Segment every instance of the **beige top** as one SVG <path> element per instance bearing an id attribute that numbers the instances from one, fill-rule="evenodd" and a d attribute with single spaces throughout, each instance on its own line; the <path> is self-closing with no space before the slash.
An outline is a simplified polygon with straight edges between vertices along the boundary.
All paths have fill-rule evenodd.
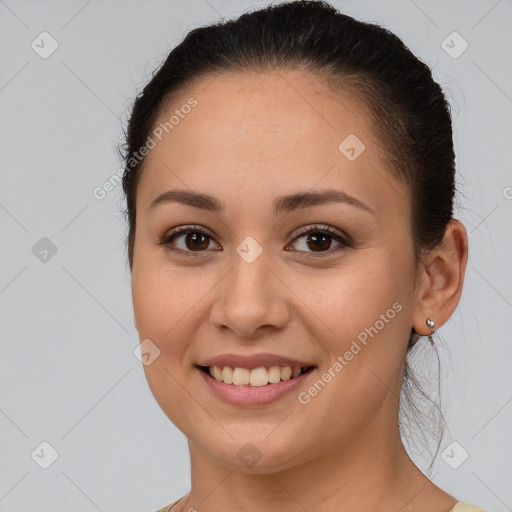
<path id="1" fill-rule="evenodd" d="M 474 505 L 467 503 L 459 501 L 449 512 L 487 512 L 484 510 Z M 157 512 L 171 512 L 171 509 L 181 498 L 172 503 L 156 511 Z"/>

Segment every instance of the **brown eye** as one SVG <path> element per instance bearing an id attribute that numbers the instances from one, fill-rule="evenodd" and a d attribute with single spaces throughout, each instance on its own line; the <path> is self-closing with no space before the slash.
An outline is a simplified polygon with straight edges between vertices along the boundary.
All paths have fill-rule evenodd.
<path id="1" fill-rule="evenodd" d="M 300 245 L 298 251 L 316 256 L 321 256 L 325 254 L 331 254 L 339 250 L 344 247 L 353 247 L 353 243 L 348 236 L 329 226 L 321 227 L 315 225 L 301 230 L 292 243 Z M 165 246 L 171 251 L 189 256 L 198 256 L 202 253 L 207 253 L 207 250 L 212 248 L 210 243 L 214 243 L 214 248 L 220 249 L 220 247 L 214 240 L 211 235 L 201 227 L 191 226 L 182 226 L 172 230 L 161 239 L 159 244 Z M 337 247 L 332 250 L 333 241 L 337 243 Z M 297 243 L 302 239 L 306 239 L 301 244 Z"/>
<path id="2" fill-rule="evenodd" d="M 201 233 L 190 233 L 185 235 L 185 244 L 188 249 L 193 250 L 202 250 L 207 249 L 209 245 L 209 241 L 207 240 L 207 236 Z"/>
<path id="3" fill-rule="evenodd" d="M 308 246 L 314 251 L 321 250 L 327 250 L 330 248 L 332 236 L 321 233 L 316 234 L 311 234 L 307 235 L 307 242 Z"/>
<path id="4" fill-rule="evenodd" d="M 297 249 L 301 252 L 324 253 L 328 252 L 331 253 L 339 249 L 335 249 L 331 251 L 333 240 L 341 247 L 351 247 L 352 245 L 350 239 L 334 229 L 328 226 L 324 227 L 320 227 L 315 225 L 304 229 L 301 231 L 294 241 L 301 248 Z M 301 239 L 305 239 L 302 243 L 298 243 Z"/>
<path id="5" fill-rule="evenodd" d="M 169 250 L 190 255 L 197 256 L 199 253 L 204 252 L 208 249 L 213 241 L 212 237 L 203 229 L 199 227 L 189 226 L 184 226 L 174 229 L 160 240 L 160 245 L 166 246 Z"/>

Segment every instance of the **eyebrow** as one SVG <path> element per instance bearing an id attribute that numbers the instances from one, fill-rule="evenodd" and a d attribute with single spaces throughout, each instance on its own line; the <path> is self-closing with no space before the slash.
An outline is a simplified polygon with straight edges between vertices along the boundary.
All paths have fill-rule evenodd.
<path id="1" fill-rule="evenodd" d="M 367 205 L 360 200 L 344 192 L 331 189 L 312 192 L 301 192 L 276 198 L 273 205 L 274 213 L 276 215 L 288 213 L 295 210 L 330 203 L 344 203 L 366 211 L 376 216 L 375 212 Z M 171 190 L 161 194 L 152 201 L 148 209 L 148 213 L 159 205 L 171 203 L 179 203 L 215 213 L 224 211 L 224 204 L 216 198 L 212 196 L 187 190 Z"/>

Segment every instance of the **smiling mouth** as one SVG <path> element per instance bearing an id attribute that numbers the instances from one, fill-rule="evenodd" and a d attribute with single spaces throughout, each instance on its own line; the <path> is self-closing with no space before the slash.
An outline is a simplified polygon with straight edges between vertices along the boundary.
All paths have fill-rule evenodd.
<path id="1" fill-rule="evenodd" d="M 268 386 L 274 384 L 284 381 L 292 380 L 315 369 L 315 366 L 286 366 L 282 367 L 278 366 L 265 367 L 263 366 L 251 369 L 245 368 L 225 366 L 198 366 L 199 369 L 217 381 L 226 384 L 235 386 L 258 387 Z"/>

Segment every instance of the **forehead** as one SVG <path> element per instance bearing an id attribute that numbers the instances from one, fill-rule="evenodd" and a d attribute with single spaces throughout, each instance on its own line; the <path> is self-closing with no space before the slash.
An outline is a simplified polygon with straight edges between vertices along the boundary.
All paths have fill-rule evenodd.
<path id="1" fill-rule="evenodd" d="M 340 187 L 356 196 L 364 193 L 371 201 L 382 202 L 382 186 L 394 180 L 394 193 L 406 193 L 389 168 L 384 151 L 372 133 L 373 121 L 361 106 L 342 93 L 334 93 L 324 81 L 304 71 L 226 73 L 198 81 L 174 96 L 162 111 L 151 134 L 155 144 L 147 156 L 137 198 L 138 208 L 147 208 L 152 198 L 170 188 L 188 188 L 222 197 L 227 203 L 231 199 L 257 196 L 266 200 L 277 195 L 320 187 Z"/>

